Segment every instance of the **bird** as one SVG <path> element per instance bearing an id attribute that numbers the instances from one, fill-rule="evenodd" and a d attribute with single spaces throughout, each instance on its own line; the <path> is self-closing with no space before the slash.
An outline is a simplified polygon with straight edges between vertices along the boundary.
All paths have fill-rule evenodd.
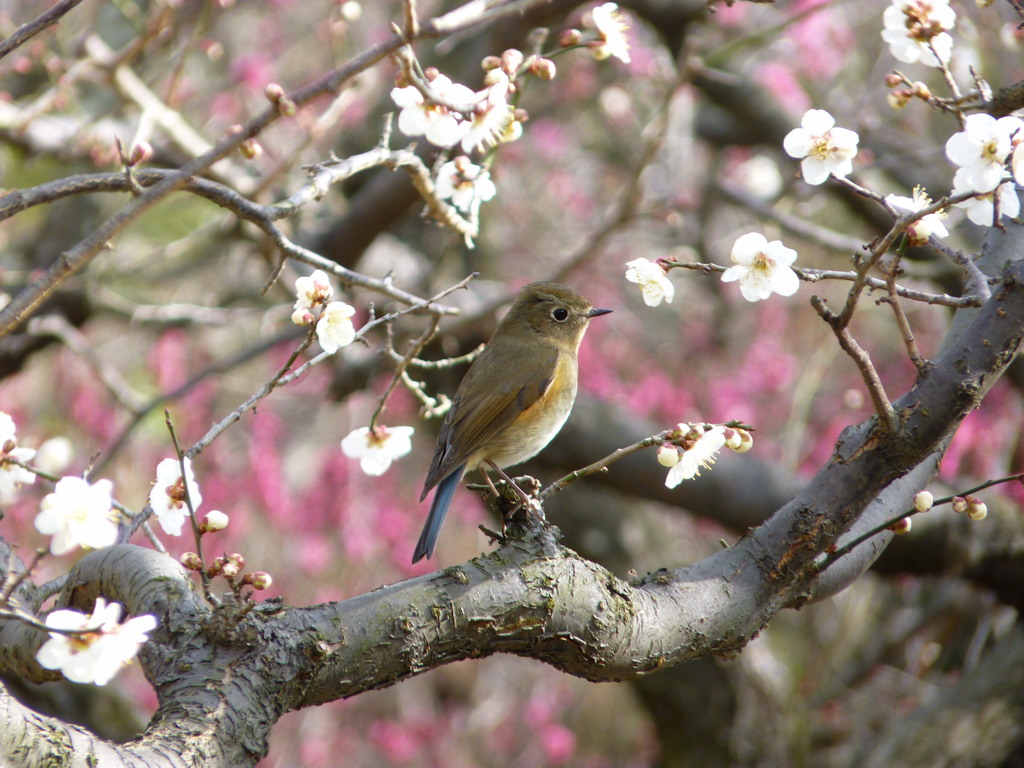
<path id="1" fill-rule="evenodd" d="M 414 551 L 412 563 L 431 556 L 455 490 L 466 469 L 478 469 L 493 489 L 487 470 L 492 469 L 508 480 L 501 469 L 527 461 L 541 451 L 561 429 L 570 414 L 577 392 L 578 367 L 577 352 L 591 319 L 612 312 L 608 309 L 597 309 L 575 291 L 557 282 L 534 282 L 523 287 L 487 344 L 464 375 L 441 427 L 419 502 L 437 487 L 426 521 Z"/>

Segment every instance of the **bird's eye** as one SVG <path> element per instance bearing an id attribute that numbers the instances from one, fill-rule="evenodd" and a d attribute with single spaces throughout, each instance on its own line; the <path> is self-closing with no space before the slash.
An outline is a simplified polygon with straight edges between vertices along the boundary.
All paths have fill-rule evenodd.
<path id="1" fill-rule="evenodd" d="M 551 315 L 554 320 L 558 322 L 564 322 L 568 318 L 569 314 L 568 310 L 564 308 L 559 307 L 552 310 Z"/>

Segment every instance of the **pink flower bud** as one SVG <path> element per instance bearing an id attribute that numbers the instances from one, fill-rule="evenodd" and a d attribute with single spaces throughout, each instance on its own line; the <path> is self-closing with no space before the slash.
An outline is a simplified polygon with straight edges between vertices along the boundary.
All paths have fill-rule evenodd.
<path id="1" fill-rule="evenodd" d="M 559 46 L 568 48 L 579 45 L 582 39 L 582 33 L 576 29 L 567 29 L 560 34 L 559 41 Z"/>
<path id="2" fill-rule="evenodd" d="M 267 572 L 259 571 L 251 574 L 251 579 L 248 580 L 255 590 L 263 590 L 269 588 L 273 582 L 271 575 Z"/>
<path id="3" fill-rule="evenodd" d="M 186 568 L 193 571 L 200 571 L 202 568 L 202 562 L 197 553 L 193 552 L 186 552 L 181 555 L 180 560 L 181 564 Z"/>
<path id="4" fill-rule="evenodd" d="M 896 521 L 887 527 L 889 530 L 898 535 L 906 534 L 910 532 L 912 525 L 911 518 L 907 517 Z"/>

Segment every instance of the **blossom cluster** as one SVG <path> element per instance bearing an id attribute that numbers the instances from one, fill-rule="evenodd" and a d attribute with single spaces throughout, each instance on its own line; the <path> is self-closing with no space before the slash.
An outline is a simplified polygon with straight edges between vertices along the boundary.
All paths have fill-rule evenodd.
<path id="1" fill-rule="evenodd" d="M 343 302 L 332 301 L 333 289 L 326 273 L 322 270 L 317 269 L 307 276 L 301 276 L 294 281 L 297 296 L 291 318 L 293 323 L 300 325 L 311 325 L 315 323 L 317 339 L 322 349 L 329 354 L 334 354 L 339 349 L 353 343 L 356 334 L 354 325 L 351 319 L 355 313 L 355 308 Z M 315 312 L 319 308 L 319 317 Z"/>
<path id="2" fill-rule="evenodd" d="M 900 61 L 907 63 L 921 63 L 931 67 L 945 66 L 951 58 L 953 41 L 948 32 L 955 25 L 956 15 L 947 0 L 895 0 L 883 13 L 884 28 L 881 34 L 883 40 L 889 45 L 891 53 Z"/>
<path id="3" fill-rule="evenodd" d="M 699 476 L 701 469 L 710 469 L 722 448 L 727 447 L 738 453 L 749 451 L 753 445 L 753 439 L 749 431 L 745 429 L 726 426 L 697 423 L 679 423 L 673 432 L 672 441 L 664 443 L 657 450 L 657 460 L 661 465 L 670 468 L 664 484 L 669 488 L 675 488 L 683 481 Z"/>
<path id="4" fill-rule="evenodd" d="M 508 49 L 499 56 L 487 56 L 482 63 L 487 71 L 482 89 L 476 90 L 457 82 L 432 67 L 425 68 L 421 78 L 411 67 L 401 74 L 390 96 L 399 110 L 397 125 L 400 131 L 410 137 L 422 136 L 433 145 L 448 150 L 459 147 L 463 153 L 442 164 L 436 173 L 436 194 L 439 199 L 448 201 L 464 215 L 475 215 L 480 204 L 493 198 L 496 190 L 487 167 L 472 162 L 470 155 L 485 153 L 497 145 L 517 140 L 522 135 L 526 112 L 513 104 L 519 76 L 527 73 L 548 81 L 555 77 L 556 67 L 552 60 L 536 54 L 526 55 L 518 49 Z M 604 3 L 590 11 L 590 23 L 595 31 L 586 45 L 597 60 L 614 57 L 629 64 L 628 24 L 616 3 Z M 579 30 L 568 30 L 561 40 L 562 46 L 576 46 L 584 41 Z"/>

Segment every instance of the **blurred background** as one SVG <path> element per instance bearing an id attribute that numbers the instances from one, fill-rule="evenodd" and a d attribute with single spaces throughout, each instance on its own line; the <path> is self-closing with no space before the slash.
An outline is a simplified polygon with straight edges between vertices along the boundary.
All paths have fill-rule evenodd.
<path id="1" fill-rule="evenodd" d="M 615 314 L 591 327 L 581 351 L 581 398 L 562 435 L 523 471 L 549 482 L 624 445 L 682 421 L 742 420 L 756 427 L 754 448 L 670 492 L 651 451 L 557 494 L 546 510 L 571 547 L 623 577 L 700 560 L 771 514 L 830 456 L 839 431 L 872 413 L 860 376 L 807 301 L 813 293 L 839 305 L 849 285 L 835 280 L 803 285 L 794 297 L 749 304 L 717 275 L 674 269 L 675 301 L 652 309 L 624 277 L 626 261 L 640 257 L 726 264 L 735 238 L 754 230 L 798 250 L 797 266 L 849 271 L 854 254 L 892 223 L 882 209 L 833 183 L 808 187 L 781 142 L 809 107 L 825 109 L 862 138 L 853 176 L 878 193 L 906 195 L 919 183 L 936 198 L 948 191 L 954 171 L 942 151 L 957 122 L 917 100 L 894 110 L 882 78 L 895 68 L 948 96 L 938 71 L 896 61 L 881 40 L 882 0 L 705 6 L 700 0 L 651 0 L 621 4 L 629 23 L 630 61 L 597 60 L 585 49 L 558 53 L 554 81 L 528 80 L 516 103 L 530 114 L 521 139 L 498 148 L 491 171 L 498 195 L 483 205 L 476 247 L 429 219 L 406 174 L 381 168 L 357 175 L 281 224 L 291 239 L 351 269 L 426 297 L 477 271 L 469 288 L 446 298 L 464 313 L 445 321 L 422 357 L 439 359 L 468 352 L 487 339 L 515 291 L 530 280 L 560 279 Z M 864 578 L 830 601 L 781 614 L 734 659 L 707 658 L 626 684 L 589 684 L 529 659 L 495 657 L 450 665 L 386 690 L 285 716 L 262 766 L 409 766 L 671 766 L 1024 765 L 1024 641 L 1017 626 L 1022 597 L 1020 485 L 1012 484 L 985 493 L 991 515 L 982 524 L 939 510 L 920 517 Z M 0 341 L 0 409 L 15 417 L 21 446 L 67 437 L 73 450 L 63 472 L 109 477 L 122 504 L 142 509 L 159 460 L 173 454 L 161 412 L 167 407 L 186 446 L 257 390 L 289 357 L 303 333 L 290 323 L 294 278 L 309 271 L 293 262 L 264 294 L 280 256 L 259 230 L 206 200 L 180 192 L 150 210 L 39 310 L 39 321 Z M 152 167 L 177 167 L 266 106 L 265 85 L 298 88 L 388 36 L 402 3 L 322 0 L 122 0 L 83 5 L 0 63 L 0 178 L 8 191 L 78 174 L 119 170 L 114 140 L 153 145 Z M 464 561 L 490 548 L 478 524 L 496 525 L 475 495 L 460 490 L 433 560 L 408 565 L 427 508 L 417 501 L 438 426 L 400 386 L 388 401 L 381 423 L 414 426 L 413 450 L 382 477 L 369 477 L 339 450 L 340 438 L 369 422 L 395 369 L 379 332 L 266 399 L 194 462 L 206 509 L 223 509 L 232 522 L 210 545 L 274 576 L 273 594 L 294 605 L 349 598 L 391 582 Z M 286 198 L 306 181 L 308 164 L 367 151 L 380 140 L 397 66 L 384 60 L 338 93 L 278 122 L 259 137 L 260 157 L 222 160 L 210 176 L 264 204 Z M 124 193 L 75 195 L 0 222 L 0 292 L 10 296 L 125 203 Z M 942 465 L 935 496 L 1022 470 L 1020 370 L 1013 370 L 965 422 Z M 583 28 L 590 5 L 555 0 L 538 10 L 416 49 L 420 62 L 478 90 L 483 57 L 526 46 L 532 29 L 548 28 L 548 52 L 566 28 Z M 5 679 L 20 698 L 121 740 L 141 730 L 156 703 L 137 666 L 100 691 L 62 684 L 35 687 Z M 952 70 L 963 90 L 972 88 L 971 68 L 1000 88 L 1022 79 L 1021 19 L 1009 4 L 958 4 Z M 867 301 L 853 326 L 895 398 L 916 376 L 887 307 Z M 960 269 L 923 247 L 911 250 L 902 283 L 935 292 L 960 293 Z M 41 481 L 5 503 L 0 535 L 27 548 L 44 544 L 31 524 L 47 485 Z M 909 303 L 906 308 L 923 356 L 934 354 L 951 317 L 946 307 Z M 0 0 L 0 36 L 46 9 L 45 1 Z M 410 371 L 431 394 L 453 393 L 465 368 Z M 338 295 L 358 308 L 357 324 L 397 306 L 369 290 Z M 985 232 L 952 214 L 952 247 L 976 251 Z M 425 320 L 407 317 L 394 326 L 397 349 L 423 330 Z M 421 19 L 455 7 L 454 2 L 418 2 Z M 195 547 L 185 536 L 164 542 L 174 556 Z M 51 557 L 41 575 L 63 573 L 69 562 Z"/>

